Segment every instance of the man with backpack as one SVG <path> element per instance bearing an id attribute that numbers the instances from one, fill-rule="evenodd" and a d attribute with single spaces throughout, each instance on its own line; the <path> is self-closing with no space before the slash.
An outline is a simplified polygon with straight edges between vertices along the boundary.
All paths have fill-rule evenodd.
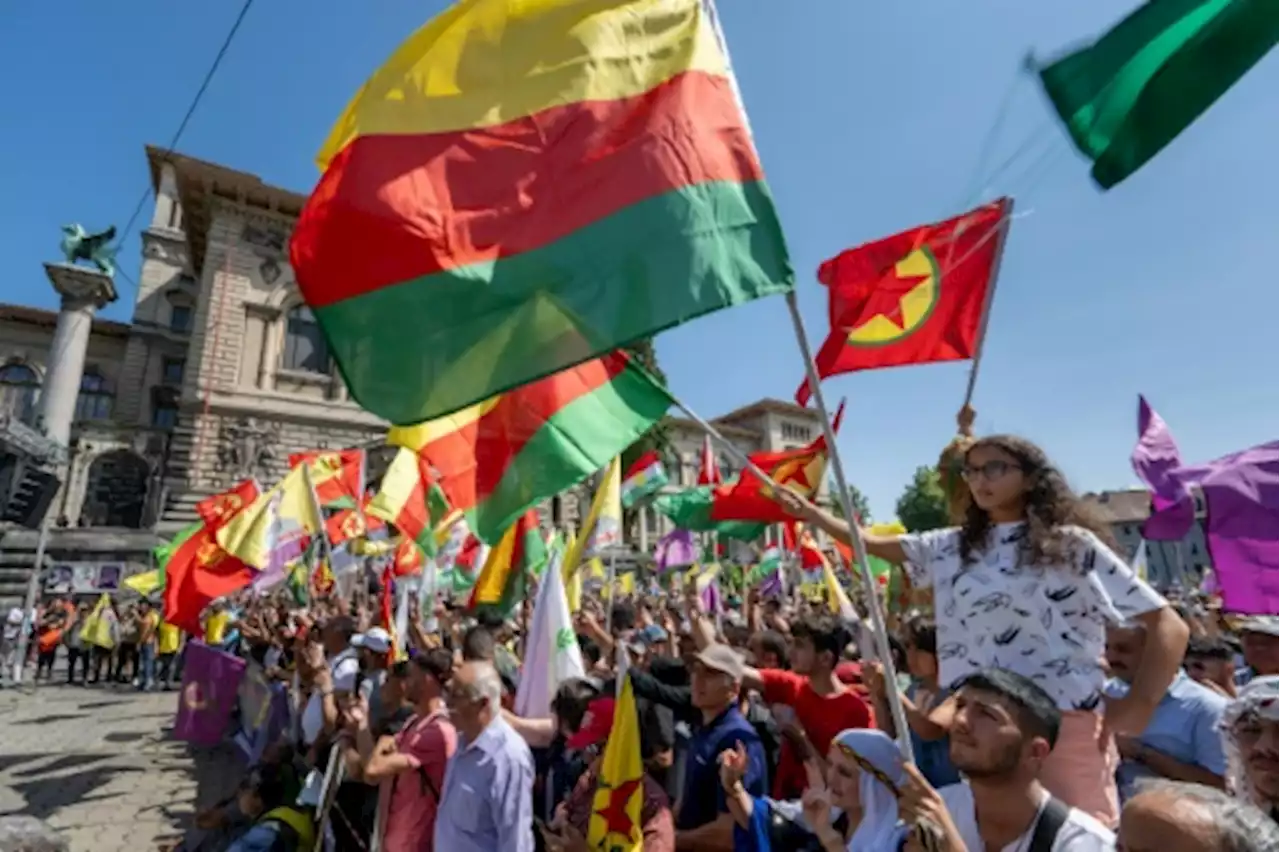
<path id="1" fill-rule="evenodd" d="M 456 747 L 457 736 L 445 709 L 444 692 L 452 672 L 453 662 L 451 654 L 442 648 L 417 653 L 409 662 L 406 686 L 407 697 L 413 703 L 414 713 L 399 730 L 374 738 L 366 717 L 357 728 L 357 744 L 361 757 L 364 782 L 379 785 L 378 825 L 382 831 L 382 852 L 432 852 L 435 822 L 446 766 Z"/>

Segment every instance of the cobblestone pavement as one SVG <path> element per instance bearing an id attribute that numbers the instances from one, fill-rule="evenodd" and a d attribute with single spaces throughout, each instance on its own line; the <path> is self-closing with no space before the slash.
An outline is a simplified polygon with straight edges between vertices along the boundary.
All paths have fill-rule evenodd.
<path id="1" fill-rule="evenodd" d="M 240 767 L 230 750 L 196 751 L 169 738 L 178 692 L 142 693 L 123 687 L 42 685 L 31 695 L 12 689 L 0 690 L 0 815 L 23 814 L 38 817 L 69 836 L 71 852 L 150 852 L 175 843 L 197 810 L 230 793 L 240 774 Z"/>

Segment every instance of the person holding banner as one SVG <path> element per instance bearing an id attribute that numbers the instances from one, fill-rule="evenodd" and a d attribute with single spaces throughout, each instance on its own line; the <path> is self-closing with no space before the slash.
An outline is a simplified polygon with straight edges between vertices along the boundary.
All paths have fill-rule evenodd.
<path id="1" fill-rule="evenodd" d="M 971 495 L 962 526 L 914 534 L 875 536 L 859 531 L 869 554 L 905 566 L 915 588 L 934 588 L 940 684 L 949 685 L 983 668 L 1004 667 L 1029 678 L 1050 692 L 1063 712 L 1062 736 L 1043 768 L 1043 785 L 1060 798 L 1114 828 L 1119 818 L 1114 772 L 1118 757 L 1111 733 L 1141 734 L 1179 668 L 1190 630 L 1162 598 L 1105 543 L 1111 538 L 1039 447 L 1019 437 L 1000 435 L 976 439 L 965 451 L 960 473 Z M 1107 702 L 1102 695 L 1106 679 L 1103 663 L 1107 627 L 1131 620 L 1143 624 L 1149 637 L 1132 689 L 1125 698 Z M 850 544 L 853 538 L 845 523 L 787 489 L 778 489 L 775 499 L 791 514 Z M 949 730 L 955 707 L 954 696 L 941 703 L 928 717 L 941 728 Z"/>

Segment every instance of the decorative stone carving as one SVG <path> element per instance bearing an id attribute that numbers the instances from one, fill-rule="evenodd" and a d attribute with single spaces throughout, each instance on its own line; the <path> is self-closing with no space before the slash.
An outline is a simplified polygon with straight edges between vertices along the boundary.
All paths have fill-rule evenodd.
<path id="1" fill-rule="evenodd" d="M 278 257 L 283 254 L 286 242 L 285 232 L 281 229 L 260 226 L 250 223 L 245 223 L 241 235 L 241 241 L 257 249 L 266 251 L 259 254 Z"/>
<path id="2" fill-rule="evenodd" d="M 281 424 L 277 421 L 248 417 L 230 421 L 223 421 L 218 440 L 216 470 L 238 481 L 252 477 L 266 478 L 271 464 L 278 456 Z"/>
<path id="3" fill-rule="evenodd" d="M 253 287 L 261 290 L 272 291 L 293 285 L 294 279 L 292 270 L 286 259 L 285 252 L 287 241 L 287 234 L 284 229 L 268 225 L 245 223 L 240 236 L 240 251 L 259 259 L 250 276 Z"/>

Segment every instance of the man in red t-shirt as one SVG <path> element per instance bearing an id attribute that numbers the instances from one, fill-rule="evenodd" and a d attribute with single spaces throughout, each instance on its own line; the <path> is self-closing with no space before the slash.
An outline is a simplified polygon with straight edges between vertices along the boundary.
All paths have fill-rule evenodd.
<path id="1" fill-rule="evenodd" d="M 776 669 L 747 669 L 743 679 L 743 688 L 760 690 L 766 703 L 774 706 L 774 714 L 780 725 L 787 721 L 789 707 L 795 721 L 818 753 L 824 757 L 834 736 L 845 729 L 875 727 L 869 704 L 857 692 L 844 684 L 836 674 L 843 651 L 852 638 L 849 631 L 833 614 L 810 615 L 792 626 L 791 671 Z M 777 772 L 772 784 L 774 798 L 789 799 L 798 798 L 807 785 L 804 768 L 789 742 L 784 742 Z"/>

